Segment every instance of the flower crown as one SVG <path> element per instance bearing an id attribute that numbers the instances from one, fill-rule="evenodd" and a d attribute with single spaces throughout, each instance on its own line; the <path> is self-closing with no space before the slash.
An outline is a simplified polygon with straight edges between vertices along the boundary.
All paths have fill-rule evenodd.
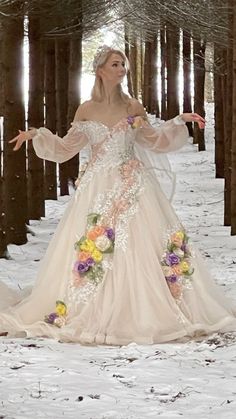
<path id="1" fill-rule="evenodd" d="M 93 60 L 93 69 L 95 73 L 100 63 L 102 57 L 105 55 L 109 52 L 113 50 L 114 49 L 106 45 L 104 45 L 98 48 Z"/>

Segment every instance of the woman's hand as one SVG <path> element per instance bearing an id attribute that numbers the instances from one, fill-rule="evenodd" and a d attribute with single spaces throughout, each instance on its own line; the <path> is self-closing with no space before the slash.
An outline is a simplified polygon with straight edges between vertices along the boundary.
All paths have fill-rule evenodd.
<path id="1" fill-rule="evenodd" d="M 9 143 L 16 143 L 13 149 L 15 151 L 19 150 L 24 142 L 32 139 L 36 133 L 36 130 L 34 129 L 32 129 L 28 131 L 23 131 L 19 130 L 19 134 L 11 140 L 10 139 Z"/>
<path id="2" fill-rule="evenodd" d="M 180 115 L 184 122 L 194 122 L 198 123 L 198 125 L 200 129 L 204 129 L 205 127 L 205 123 L 206 123 L 205 119 L 200 116 L 199 114 L 195 113 L 184 113 Z"/>

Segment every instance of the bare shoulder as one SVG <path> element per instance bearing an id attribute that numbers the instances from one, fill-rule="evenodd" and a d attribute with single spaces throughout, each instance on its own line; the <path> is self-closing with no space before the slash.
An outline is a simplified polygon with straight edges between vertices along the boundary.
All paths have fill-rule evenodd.
<path id="1" fill-rule="evenodd" d="M 146 112 L 143 106 L 137 99 L 133 98 L 131 98 L 129 102 L 130 113 L 135 116 L 140 116 L 147 117 Z"/>
<path id="2" fill-rule="evenodd" d="M 78 108 L 75 114 L 74 121 L 82 121 L 88 119 L 87 116 L 90 111 L 90 110 L 92 106 L 92 100 L 88 100 L 84 102 L 78 107 Z"/>

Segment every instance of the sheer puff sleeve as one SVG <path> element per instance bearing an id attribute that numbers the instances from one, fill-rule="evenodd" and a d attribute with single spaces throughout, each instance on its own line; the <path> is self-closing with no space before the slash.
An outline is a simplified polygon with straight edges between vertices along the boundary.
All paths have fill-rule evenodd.
<path id="1" fill-rule="evenodd" d="M 36 130 L 36 133 L 33 138 L 33 146 L 36 153 L 38 157 L 51 161 L 59 163 L 62 163 L 70 159 L 74 156 L 84 147 L 88 144 L 88 138 L 82 129 L 80 122 L 76 121 L 71 124 L 71 127 L 68 131 L 66 135 L 62 138 L 52 133 L 48 128 L 42 127 Z"/>
<path id="2" fill-rule="evenodd" d="M 137 132 L 136 139 L 137 143 L 146 148 L 154 152 L 159 153 L 165 153 L 177 150 L 186 144 L 187 140 L 189 136 L 187 127 L 182 119 L 180 115 L 176 117 L 161 124 L 159 127 L 155 128 L 147 122 L 145 120 Z"/>

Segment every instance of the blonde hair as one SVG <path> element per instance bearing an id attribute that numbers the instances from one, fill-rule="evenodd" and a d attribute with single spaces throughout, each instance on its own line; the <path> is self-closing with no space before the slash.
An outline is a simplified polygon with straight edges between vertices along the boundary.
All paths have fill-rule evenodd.
<path id="1" fill-rule="evenodd" d="M 96 61 L 96 55 L 94 60 L 95 64 L 95 69 L 94 67 L 95 75 L 95 80 L 94 85 L 91 92 L 91 99 L 95 101 L 96 102 L 100 102 L 104 99 L 105 95 L 104 87 L 102 79 L 98 74 L 98 69 L 103 67 L 111 56 L 113 54 L 117 54 L 121 56 L 125 63 L 126 69 L 130 68 L 129 67 L 128 61 L 126 56 L 119 50 L 111 48 L 107 49 L 102 54 L 100 53 L 98 58 Z M 121 84 L 118 84 L 117 89 L 118 93 L 120 97 L 123 102 L 128 104 L 130 97 L 123 92 Z"/>

